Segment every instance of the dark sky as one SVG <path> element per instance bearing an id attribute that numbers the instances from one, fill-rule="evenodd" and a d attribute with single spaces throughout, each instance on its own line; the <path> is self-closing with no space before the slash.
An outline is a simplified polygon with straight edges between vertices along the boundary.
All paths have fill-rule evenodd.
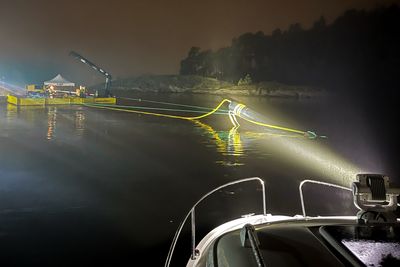
<path id="1" fill-rule="evenodd" d="M 370 9 L 377 5 L 398 2 L 391 0 L 284 0 L 275 1 L 263 0 L 208 0 L 204 1 L 178 0 L 113 0 L 0 0 L 0 78 L 26 83 L 37 82 L 59 73 L 72 80 L 88 84 L 92 84 L 103 80 L 101 76 L 68 56 L 69 50 L 75 50 L 113 74 L 114 78 L 132 76 L 146 73 L 159 74 L 178 73 L 180 60 L 184 58 L 191 46 L 214 49 L 229 45 L 232 39 L 243 33 L 261 31 L 268 34 L 277 28 L 286 29 L 291 23 L 300 22 L 306 29 L 322 15 L 330 22 L 349 8 Z"/>

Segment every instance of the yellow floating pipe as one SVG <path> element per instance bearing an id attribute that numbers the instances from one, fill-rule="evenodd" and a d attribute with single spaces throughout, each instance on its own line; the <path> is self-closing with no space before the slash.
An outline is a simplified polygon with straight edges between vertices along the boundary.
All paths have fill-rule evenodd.
<path id="1" fill-rule="evenodd" d="M 228 99 L 223 99 L 219 104 L 219 105 L 209 112 L 201 115 L 192 117 L 174 115 L 159 113 L 142 111 L 125 109 L 109 107 L 101 106 L 97 105 L 83 104 L 85 106 L 98 108 L 103 109 L 126 112 L 139 114 L 156 116 L 170 118 L 176 119 L 193 120 L 197 120 L 211 115 L 217 111 L 223 104 L 227 102 L 229 103 L 232 102 Z"/>

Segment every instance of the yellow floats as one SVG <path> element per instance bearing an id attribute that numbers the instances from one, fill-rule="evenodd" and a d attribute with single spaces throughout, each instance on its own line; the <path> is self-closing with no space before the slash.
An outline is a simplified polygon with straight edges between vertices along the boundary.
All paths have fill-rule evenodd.
<path id="1" fill-rule="evenodd" d="M 77 97 L 55 98 L 31 98 L 19 97 L 11 95 L 7 95 L 7 102 L 14 105 L 19 106 L 34 106 L 57 105 L 64 105 L 87 104 L 116 104 L 116 97 L 98 98 L 81 98 Z"/>

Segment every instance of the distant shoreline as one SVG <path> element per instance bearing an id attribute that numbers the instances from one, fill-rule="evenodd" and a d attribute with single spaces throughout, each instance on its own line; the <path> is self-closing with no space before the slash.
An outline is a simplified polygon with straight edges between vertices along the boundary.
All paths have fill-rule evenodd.
<path id="1" fill-rule="evenodd" d="M 122 92 L 127 91 L 141 93 L 174 93 L 197 94 L 247 96 L 282 98 L 310 98 L 320 96 L 324 93 L 324 89 L 307 86 L 302 86 L 288 85 L 276 82 L 262 82 L 245 85 L 237 85 L 225 81 L 221 81 L 217 79 L 190 75 L 148 75 L 138 77 L 113 81 L 112 91 L 117 92 Z M 100 85 L 96 88 L 101 89 Z"/>

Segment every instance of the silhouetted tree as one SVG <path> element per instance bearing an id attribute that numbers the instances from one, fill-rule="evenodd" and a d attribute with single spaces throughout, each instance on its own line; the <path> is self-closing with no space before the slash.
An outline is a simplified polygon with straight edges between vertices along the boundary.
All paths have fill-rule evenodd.
<path id="1" fill-rule="evenodd" d="M 187 58 L 183 59 L 181 62 L 180 74 L 184 75 L 197 74 L 199 66 L 198 57 L 200 53 L 200 48 L 198 47 L 191 47 L 191 49 L 189 50 Z"/>
<path id="2" fill-rule="evenodd" d="M 311 28 L 306 30 L 298 23 L 294 23 L 285 31 L 278 29 L 274 30 L 271 35 L 266 35 L 262 32 L 252 33 L 245 33 L 238 37 L 233 39 L 231 45 L 214 52 L 209 50 L 203 51 L 197 47 L 191 47 L 187 57 L 181 61 L 180 74 L 194 74 L 212 77 L 237 82 L 248 73 L 254 81 L 273 80 L 290 84 L 303 84 L 335 87 L 340 89 L 343 85 L 360 87 L 371 86 L 384 86 L 393 88 L 400 76 L 400 8 L 396 4 L 388 7 L 381 7 L 370 11 L 360 10 L 349 10 L 335 20 L 331 25 L 327 25 L 325 18 L 321 17 L 315 22 Z"/>

